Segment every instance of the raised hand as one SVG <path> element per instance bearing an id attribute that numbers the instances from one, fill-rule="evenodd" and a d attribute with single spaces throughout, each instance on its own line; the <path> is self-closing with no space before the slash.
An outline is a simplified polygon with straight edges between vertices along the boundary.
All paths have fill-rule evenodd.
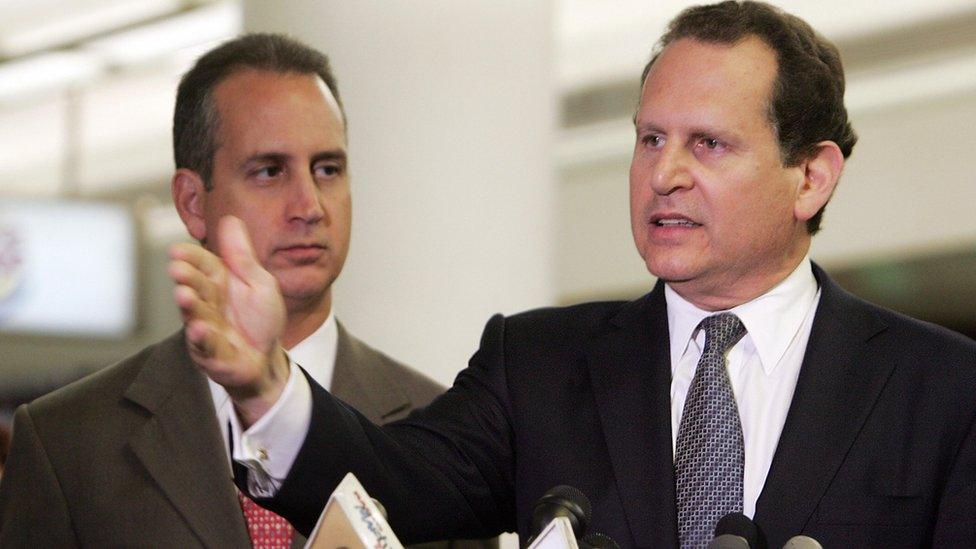
<path id="1" fill-rule="evenodd" d="M 187 344 L 192 358 L 211 379 L 225 387 L 233 400 L 239 416 L 245 427 L 256 421 L 271 407 L 281 394 L 288 376 L 288 362 L 278 342 L 285 325 L 285 307 L 275 279 L 257 261 L 243 222 L 236 217 L 228 216 L 219 221 L 216 246 L 219 256 L 196 244 L 180 243 L 170 247 L 169 274 L 176 284 L 174 297 L 184 319 Z"/>

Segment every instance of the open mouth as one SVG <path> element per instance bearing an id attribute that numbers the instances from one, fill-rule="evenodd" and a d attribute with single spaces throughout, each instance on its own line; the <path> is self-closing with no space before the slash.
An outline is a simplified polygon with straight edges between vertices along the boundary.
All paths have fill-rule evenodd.
<path id="1" fill-rule="evenodd" d="M 700 224 L 694 222 L 686 219 L 662 219 L 654 222 L 655 225 L 663 227 L 693 227 L 700 226 Z"/>
<path id="2" fill-rule="evenodd" d="M 652 216 L 649 220 L 650 224 L 660 227 L 671 228 L 691 228 L 700 226 L 702 225 L 686 217 L 679 214 L 660 214 Z"/>

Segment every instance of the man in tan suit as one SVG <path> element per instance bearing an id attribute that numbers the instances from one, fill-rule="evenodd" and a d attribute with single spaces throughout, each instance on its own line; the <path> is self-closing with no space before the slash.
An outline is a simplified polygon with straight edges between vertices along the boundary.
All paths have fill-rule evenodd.
<path id="1" fill-rule="evenodd" d="M 263 267 L 270 273 L 287 306 L 281 344 L 310 377 L 375 421 L 390 422 L 429 402 L 442 388 L 354 338 L 333 318 L 331 286 L 341 270 L 348 248 L 351 212 L 344 115 L 327 59 L 319 52 L 279 35 L 249 35 L 224 44 L 201 58 L 180 82 L 174 119 L 174 146 L 177 168 L 172 181 L 174 203 L 191 236 L 216 253 L 220 220 L 231 215 L 243 222 Z M 13 445 L 0 492 L 0 547 L 63 546 L 245 547 L 252 545 L 229 463 L 234 444 L 246 447 L 249 433 L 240 429 L 226 391 L 202 375 L 197 365 L 212 351 L 197 345 L 198 326 L 191 322 L 182 331 L 109 368 L 20 408 L 16 413 Z M 179 247 L 170 273 L 177 281 L 182 276 Z M 187 317 L 184 288 L 178 285 L 174 297 Z"/>

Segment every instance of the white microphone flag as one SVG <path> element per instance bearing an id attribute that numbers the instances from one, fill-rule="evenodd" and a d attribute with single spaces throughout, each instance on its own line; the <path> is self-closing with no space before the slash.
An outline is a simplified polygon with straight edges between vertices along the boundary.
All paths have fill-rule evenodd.
<path id="1" fill-rule="evenodd" d="M 567 517 L 557 517 L 550 522 L 538 535 L 528 549 L 578 549 L 578 545 L 573 530 L 571 523 Z"/>
<path id="2" fill-rule="evenodd" d="M 404 549 L 399 541 L 376 505 L 353 474 L 348 473 L 333 492 L 304 548 L 307 549 Z"/>

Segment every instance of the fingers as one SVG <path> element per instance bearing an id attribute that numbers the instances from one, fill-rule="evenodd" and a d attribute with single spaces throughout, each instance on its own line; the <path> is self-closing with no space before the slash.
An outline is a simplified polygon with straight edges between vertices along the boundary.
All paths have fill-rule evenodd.
<path id="1" fill-rule="evenodd" d="M 226 292 L 226 271 L 220 263 L 218 258 L 208 251 L 194 244 L 176 244 L 170 248 L 171 261 L 168 267 L 168 272 L 171 278 L 176 284 L 173 294 L 185 323 L 196 319 L 217 323 L 223 322 L 220 316 Z"/>
<path id="2" fill-rule="evenodd" d="M 188 262 L 181 260 L 172 260 L 168 268 L 168 272 L 172 280 L 179 286 L 184 286 L 194 291 L 202 300 L 215 303 L 219 301 L 220 297 L 218 287 L 220 275 L 209 277 Z M 179 296 L 177 296 L 177 302 L 180 303 Z"/>
<path id="3" fill-rule="evenodd" d="M 207 323 L 196 320 L 192 320 L 186 323 L 185 335 L 188 346 L 195 359 L 199 357 L 198 363 L 202 363 L 207 362 L 217 354 L 216 347 L 218 346 Z"/>
<path id="4" fill-rule="evenodd" d="M 287 359 L 276 356 L 284 353 L 278 346 L 269 354 L 261 353 L 248 346 L 232 328 L 197 319 L 186 323 L 185 336 L 191 358 L 199 365 L 206 375 L 226 388 L 236 402 L 242 399 L 255 399 L 252 404 L 266 411 L 277 399 L 287 379 L 288 369 Z M 284 361 L 284 369 L 277 364 L 276 359 Z"/>
<path id="5" fill-rule="evenodd" d="M 244 224 L 240 219 L 233 216 L 226 216 L 220 219 L 217 234 L 217 247 L 219 255 L 223 258 L 229 270 L 237 277 L 249 285 L 263 280 L 267 272 L 259 263 Z"/>
<path id="6" fill-rule="evenodd" d="M 198 319 L 194 319 L 187 323 L 185 334 L 186 339 L 194 359 L 209 372 L 220 374 L 221 370 L 218 365 L 226 363 L 227 359 L 234 356 L 234 347 L 229 340 L 225 332 L 213 323 Z"/>
<path id="7" fill-rule="evenodd" d="M 196 319 L 212 323 L 216 325 L 220 325 L 227 322 L 221 313 L 218 304 L 202 299 L 198 293 L 191 287 L 184 285 L 177 285 L 173 291 L 174 299 L 178 306 L 185 322 Z"/>
<path id="8" fill-rule="evenodd" d="M 247 357 L 245 352 L 243 357 L 241 351 L 233 342 L 232 332 L 206 321 L 195 319 L 186 323 L 185 336 L 190 356 L 209 378 L 231 390 L 240 385 L 254 375 L 250 372 L 256 370 L 255 366 L 241 368 L 241 361 Z"/>
<path id="9" fill-rule="evenodd" d="M 197 244 L 184 242 L 171 245 L 169 249 L 169 255 L 172 261 L 183 261 L 201 272 L 207 276 L 213 276 L 221 274 L 224 270 L 224 266 L 219 257 Z"/>
<path id="10" fill-rule="evenodd" d="M 279 341 L 285 325 L 285 309 L 275 278 L 260 265 L 243 222 L 235 217 L 228 216 L 221 219 L 213 238 L 218 255 L 196 244 L 175 244 L 170 249 L 169 274 L 176 284 L 174 298 L 184 318 L 186 342 L 191 356 L 209 377 L 226 388 L 238 406 L 255 402 L 254 415 L 265 409 L 265 405 L 276 401 L 284 384 L 280 368 L 275 367 L 276 354 L 280 354 Z"/>

